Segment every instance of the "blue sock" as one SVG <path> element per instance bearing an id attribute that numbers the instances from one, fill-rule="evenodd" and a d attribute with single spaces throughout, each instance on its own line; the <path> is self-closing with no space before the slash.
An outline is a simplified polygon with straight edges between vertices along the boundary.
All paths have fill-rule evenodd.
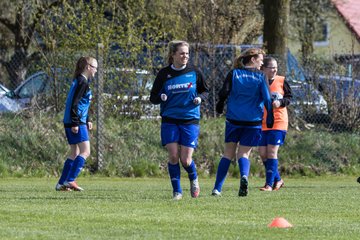
<path id="1" fill-rule="evenodd" d="M 281 180 L 281 178 L 278 168 L 278 167 L 277 165 L 276 172 L 274 178 L 274 182 L 277 182 Z"/>
<path id="2" fill-rule="evenodd" d="M 62 185 L 63 185 L 67 178 L 69 174 L 71 168 L 73 164 L 74 160 L 72 160 L 68 158 L 64 163 L 63 169 L 59 180 L 58 183 Z"/>
<path id="3" fill-rule="evenodd" d="M 75 181 L 75 180 L 78 176 L 80 174 L 81 170 L 83 167 L 85 163 L 85 159 L 82 156 L 78 155 L 75 159 L 68 176 L 67 181 L 70 182 Z"/>
<path id="4" fill-rule="evenodd" d="M 264 163 L 263 164 L 265 169 L 265 175 L 268 168 L 267 164 L 268 166 L 268 164 L 266 160 L 262 162 Z"/>
<path id="5" fill-rule="evenodd" d="M 190 182 L 191 181 L 197 178 L 197 173 L 196 166 L 193 160 L 192 160 L 191 164 L 187 167 L 185 167 L 183 168 L 187 171 Z"/>
<path id="6" fill-rule="evenodd" d="M 181 172 L 180 171 L 180 167 L 179 163 L 175 164 L 175 165 L 168 163 L 168 169 L 171 181 L 172 186 L 173 188 L 173 192 L 183 193 L 182 192 L 182 191 L 180 183 L 180 176 Z"/>
<path id="7" fill-rule="evenodd" d="M 218 166 L 216 177 L 216 179 L 214 189 L 219 190 L 217 191 L 221 192 L 222 187 L 226 178 L 230 164 L 231 164 L 231 160 L 228 159 L 224 157 L 222 157 Z"/>
<path id="8" fill-rule="evenodd" d="M 267 163 L 266 180 L 266 184 L 270 186 L 273 186 L 274 180 L 277 170 L 278 164 L 278 160 L 276 159 L 267 159 Z"/>
<path id="9" fill-rule="evenodd" d="M 238 159 L 238 163 L 240 172 L 240 177 L 244 176 L 244 175 L 248 177 L 250 172 L 250 163 L 249 159 L 242 157 Z"/>

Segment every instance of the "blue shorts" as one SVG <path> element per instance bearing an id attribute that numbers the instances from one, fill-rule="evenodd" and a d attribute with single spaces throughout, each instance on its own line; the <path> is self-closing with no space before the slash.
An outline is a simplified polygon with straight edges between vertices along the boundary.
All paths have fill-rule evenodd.
<path id="1" fill-rule="evenodd" d="M 225 143 L 229 142 L 240 143 L 240 145 L 247 146 L 258 146 L 258 144 L 261 138 L 261 126 L 253 126 L 255 127 L 247 126 L 242 126 L 233 124 L 228 121 L 226 121 L 225 138 Z"/>
<path id="2" fill-rule="evenodd" d="M 71 128 L 65 128 L 65 133 L 69 144 L 71 145 L 81 143 L 79 142 L 89 141 L 89 136 L 88 132 L 87 125 L 81 125 L 80 124 L 78 133 L 76 134 L 71 131 Z"/>
<path id="3" fill-rule="evenodd" d="M 164 146 L 170 143 L 174 143 L 176 142 L 181 145 L 183 146 L 190 147 L 195 149 L 197 147 L 200 128 L 201 127 L 197 124 L 178 124 L 166 123 L 162 123 L 161 126 L 161 137 L 162 145 Z"/>
<path id="4" fill-rule="evenodd" d="M 270 144 L 271 145 L 278 145 L 280 146 L 284 144 L 285 138 L 287 132 L 284 130 L 269 130 L 265 131 L 262 131 L 262 137 L 259 143 L 259 146 L 266 146 Z"/>

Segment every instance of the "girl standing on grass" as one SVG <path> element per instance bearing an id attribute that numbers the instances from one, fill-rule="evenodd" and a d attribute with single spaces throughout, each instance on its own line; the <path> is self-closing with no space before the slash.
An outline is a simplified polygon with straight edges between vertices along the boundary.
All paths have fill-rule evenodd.
<path id="1" fill-rule="evenodd" d="M 292 96 L 291 88 L 285 79 L 285 77 L 277 75 L 277 60 L 271 57 L 269 57 L 264 59 L 264 63 L 262 69 L 267 77 L 273 102 L 272 103 L 274 115 L 274 124 L 271 129 L 267 128 L 265 120 L 262 122 L 262 137 L 259 146 L 259 150 L 260 156 L 264 164 L 266 172 L 266 181 L 265 186 L 259 189 L 262 191 L 268 191 L 279 190 L 284 185 L 284 181 L 281 178 L 278 169 L 278 151 L 280 146 L 284 144 L 284 142 L 288 127 L 288 115 L 286 106 L 289 106 Z M 266 109 L 264 112 L 264 119 L 267 115 Z"/>
<path id="2" fill-rule="evenodd" d="M 268 112 L 266 123 L 271 128 L 273 124 L 273 115 L 270 95 L 266 78 L 264 74 L 259 70 L 263 63 L 263 57 L 264 53 L 261 49 L 251 48 L 242 53 L 235 61 L 234 68 L 229 72 L 219 93 L 219 100 L 216 106 L 216 111 L 222 115 L 225 101 L 227 100 L 227 105 L 225 137 L 225 150 L 217 169 L 216 180 L 212 194 L 214 196 L 220 196 L 223 184 L 225 180 L 231 161 L 235 156 L 238 161 L 241 179 L 239 191 L 238 195 L 242 197 L 247 196 L 248 192 L 248 178 L 250 170 L 250 165 L 249 156 L 253 147 L 258 145 L 261 135 L 261 127 L 263 116 L 263 111 L 264 105 Z"/>
<path id="3" fill-rule="evenodd" d="M 65 162 L 61 176 L 55 188 L 58 191 L 67 191 L 71 190 L 78 191 L 83 191 L 83 188 L 79 187 L 75 180 L 80 173 L 85 163 L 86 159 L 90 154 L 90 146 L 88 130 L 92 130 L 92 123 L 89 116 L 89 109 L 92 96 L 92 93 L 90 89 L 90 79 L 94 77 L 97 71 L 98 64 L 95 58 L 89 57 L 81 57 L 77 62 L 73 81 L 68 94 L 66 102 L 66 107 L 63 121 L 65 129 L 65 133 L 71 150 L 71 154 Z"/>
<path id="4" fill-rule="evenodd" d="M 173 190 L 173 199 L 178 200 L 182 198 L 182 189 L 180 183 L 180 162 L 188 174 L 190 182 L 190 191 L 192 198 L 198 198 L 200 190 L 195 163 L 192 158 L 194 150 L 197 146 L 199 133 L 200 105 L 207 98 L 208 90 L 203 74 L 196 68 L 188 64 L 189 56 L 189 44 L 184 41 L 173 41 L 169 43 L 168 60 L 168 66 L 160 70 L 156 77 L 151 91 L 150 100 L 153 104 L 160 104 L 160 114 L 162 118 L 161 129 L 161 138 L 162 144 L 167 149 L 169 158 L 168 169 Z"/>

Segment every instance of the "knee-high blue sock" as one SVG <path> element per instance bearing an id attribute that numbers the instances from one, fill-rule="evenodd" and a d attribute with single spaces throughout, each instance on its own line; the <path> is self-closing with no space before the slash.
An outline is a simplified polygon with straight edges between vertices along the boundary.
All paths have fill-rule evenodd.
<path id="1" fill-rule="evenodd" d="M 197 178 L 197 172 L 195 162 L 192 160 L 191 164 L 187 167 L 184 166 L 184 169 L 187 171 L 190 182 L 191 181 Z"/>
<path id="2" fill-rule="evenodd" d="M 274 182 L 277 182 L 281 180 L 281 178 L 278 167 L 278 165 L 277 163 L 276 174 L 275 172 Z"/>
<path id="3" fill-rule="evenodd" d="M 182 192 L 182 191 L 180 183 L 180 176 L 181 172 L 180 171 L 180 167 L 179 163 L 175 164 L 175 165 L 168 163 L 168 169 L 172 186 L 173 188 L 173 192 L 183 193 Z"/>
<path id="4" fill-rule="evenodd" d="M 68 176 L 67 179 L 68 182 L 76 181 L 74 180 L 77 178 L 81 171 L 85 163 L 85 159 L 82 156 L 78 155 L 75 159 Z"/>
<path id="5" fill-rule="evenodd" d="M 249 159 L 245 158 L 246 157 L 242 157 L 238 159 L 238 163 L 240 172 L 240 177 L 244 176 L 244 174 L 247 178 L 248 177 L 250 172 L 250 163 Z"/>
<path id="6" fill-rule="evenodd" d="M 273 186 L 274 180 L 277 170 L 278 164 L 278 160 L 276 159 L 267 159 L 267 163 L 266 180 L 266 184 L 270 186 Z"/>
<path id="7" fill-rule="evenodd" d="M 221 192 L 222 187 L 226 178 L 231 161 L 231 160 L 228 159 L 224 157 L 222 157 L 218 166 L 216 177 L 216 179 L 214 189 L 219 190 L 217 191 Z"/>
<path id="8" fill-rule="evenodd" d="M 67 178 L 69 174 L 71 168 L 73 164 L 74 160 L 72 160 L 68 158 L 64 163 L 63 169 L 59 180 L 58 183 L 62 185 L 63 185 Z"/>
<path id="9" fill-rule="evenodd" d="M 264 160 L 263 163 L 265 170 L 265 175 L 266 173 L 266 172 L 268 168 L 268 166 L 266 165 L 268 165 L 266 160 Z"/>

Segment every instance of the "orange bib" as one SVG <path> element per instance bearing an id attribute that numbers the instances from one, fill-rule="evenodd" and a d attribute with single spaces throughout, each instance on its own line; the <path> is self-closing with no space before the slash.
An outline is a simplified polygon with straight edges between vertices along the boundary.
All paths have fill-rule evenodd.
<path id="1" fill-rule="evenodd" d="M 264 115 L 262 123 L 262 129 L 263 131 L 270 130 L 287 130 L 288 128 L 288 115 L 286 107 L 281 107 L 279 108 L 275 108 L 273 109 L 274 117 L 274 123 L 273 128 L 267 128 L 266 125 L 266 120 L 267 112 L 265 108 L 264 110 Z M 278 96 L 280 93 L 283 97 L 284 93 L 284 85 L 285 77 L 281 76 L 275 76 L 274 80 L 270 86 L 270 91 L 272 96 L 276 94 L 276 92 Z"/>

